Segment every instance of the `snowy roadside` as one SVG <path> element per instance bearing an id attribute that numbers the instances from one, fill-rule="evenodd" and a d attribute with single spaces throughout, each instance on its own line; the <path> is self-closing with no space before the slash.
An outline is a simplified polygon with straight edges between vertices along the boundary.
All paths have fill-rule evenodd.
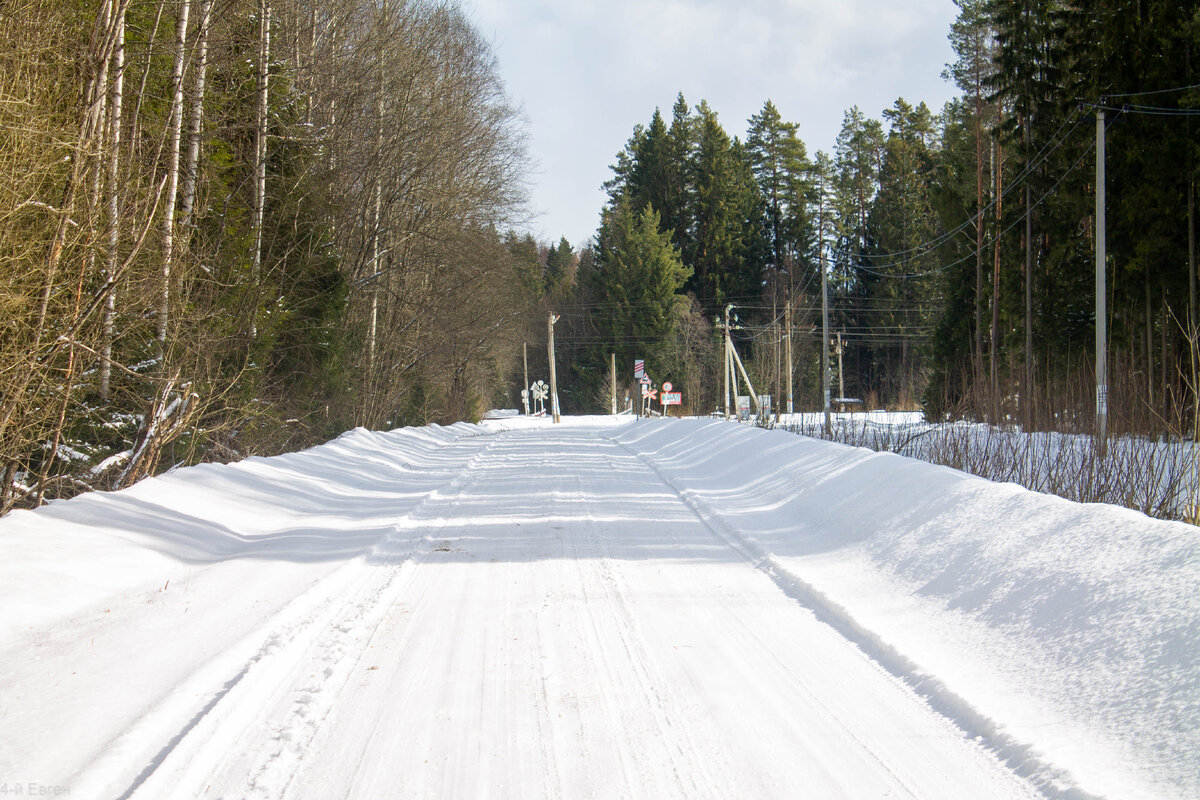
<path id="1" fill-rule="evenodd" d="M 782 587 L 841 631 L 968 732 L 986 739 L 1018 772 L 1103 797 L 1200 797 L 1200 536 L 1194 528 L 1110 506 L 1074 503 L 898 456 L 715 421 L 643 422 L 617 432 L 616 439 L 645 459 Z"/>
<path id="2" fill-rule="evenodd" d="M 1075 504 L 911 459 L 713 420 L 642 420 L 566 417 L 562 426 L 516 416 L 472 424 L 378 432 L 354 430 L 325 445 L 288 456 L 182 469 L 117 493 L 88 495 L 0 521 L 0 780 L 57 781 L 85 794 L 89 786 L 123 786 L 149 797 L 191 750 L 223 759 L 221 725 L 257 726 L 244 700 L 313 670 L 314 659 L 348 648 L 389 612 L 413 552 L 456 559 L 452 545 L 430 543 L 431 524 L 462 526 L 464 541 L 486 542 L 472 526 L 491 513 L 497 573 L 521 563 L 540 581 L 571 569 L 560 554 L 589 526 L 603 525 L 618 552 L 639 553 L 647 541 L 617 513 L 636 496 L 614 465 L 640 460 L 692 509 L 675 522 L 704 526 L 774 582 L 774 587 L 826 623 L 1051 797 L 1176 798 L 1200 796 L 1200 541 L 1195 529 L 1109 506 Z M 536 467 L 566 486 L 577 483 L 610 512 L 571 508 L 550 521 L 530 493 L 524 470 Z M 620 568 L 663 576 L 706 563 L 713 546 L 691 531 L 696 545 Z M 490 464 L 494 484 L 479 487 L 478 509 L 461 508 L 462 480 Z M 528 552 L 508 527 L 544 522 L 546 545 Z M 566 510 L 582 489 L 541 498 Z M 330 664 L 330 674 L 347 681 L 352 656 Z M 509 462 L 488 451 L 510 433 Z M 667 509 L 661 487 L 637 502 Z M 435 571 L 419 573 L 428 586 L 441 587 Z M 431 515 L 467 514 L 452 524 Z M 610 462 L 614 443 L 627 455 Z"/>
<path id="3" fill-rule="evenodd" d="M 31 512 L 14 511 L 0 523 L 0 787 L 68 789 L 78 796 L 110 796 L 103 789 L 124 780 L 130 764 L 156 764 L 163 746 L 240 681 L 254 665 L 337 607 L 361 581 L 364 563 L 402 560 L 417 535 L 408 519 L 421 502 L 454 479 L 481 448 L 479 426 L 457 425 L 388 432 L 351 431 L 324 445 L 293 454 L 223 465 L 199 465 L 151 478 L 120 492 L 87 494 Z"/>

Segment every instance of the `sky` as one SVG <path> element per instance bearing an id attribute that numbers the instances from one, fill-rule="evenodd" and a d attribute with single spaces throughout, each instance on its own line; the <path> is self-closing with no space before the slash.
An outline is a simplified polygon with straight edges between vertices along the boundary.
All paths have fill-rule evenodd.
<path id="1" fill-rule="evenodd" d="M 819 149 L 831 152 L 846 110 L 855 105 L 875 119 L 900 96 L 914 104 L 924 100 L 935 113 L 958 92 L 940 74 L 954 55 L 946 37 L 957 12 L 953 0 L 464 0 L 464 8 L 493 45 L 510 98 L 524 112 L 532 167 L 529 184 L 531 220 L 522 227 L 543 242 L 556 242 L 563 235 L 577 248 L 594 236 L 605 197 L 601 184 L 612 176 L 610 166 L 638 123 L 647 124 L 657 106 L 669 121 L 676 96 L 681 90 L 691 107 L 706 99 L 730 135 L 744 137 L 747 121 L 770 98 L 786 121 L 795 122 L 811 156 Z"/>

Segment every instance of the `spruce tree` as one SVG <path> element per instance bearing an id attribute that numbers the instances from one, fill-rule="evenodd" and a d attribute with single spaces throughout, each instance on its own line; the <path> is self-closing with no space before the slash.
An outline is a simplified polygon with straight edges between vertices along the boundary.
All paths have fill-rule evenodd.
<path id="1" fill-rule="evenodd" d="M 668 366 L 657 357 L 672 332 L 676 308 L 682 299 L 679 293 L 691 272 L 683 263 L 668 234 L 659 229 L 661 221 L 658 213 L 648 206 L 635 212 L 628 202 L 621 202 L 605 212 L 596 247 L 594 271 L 590 272 L 588 289 L 599 311 L 594 316 L 598 337 L 602 344 L 594 359 L 602 362 L 608 352 L 615 351 L 620 363 L 630 363 L 633 358 L 640 355 L 649 359 L 652 372 L 659 374 Z"/>
<path id="2" fill-rule="evenodd" d="M 746 141 L 746 147 L 757 183 L 766 205 L 766 235 L 769 246 L 767 267 L 777 273 L 785 272 L 788 261 L 794 261 L 800 253 L 807 228 L 806 198 L 810 191 L 809 174 L 811 168 L 804 145 L 797 135 L 798 124 L 783 122 L 777 107 L 768 99 L 760 112 L 750 118 Z"/>

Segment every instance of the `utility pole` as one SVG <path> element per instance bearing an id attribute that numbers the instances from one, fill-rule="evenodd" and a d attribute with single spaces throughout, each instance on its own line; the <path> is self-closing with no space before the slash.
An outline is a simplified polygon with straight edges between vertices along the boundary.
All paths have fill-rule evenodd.
<path id="1" fill-rule="evenodd" d="M 741 360 L 735 348 L 731 346 L 730 350 L 737 368 L 749 390 L 751 399 L 761 418 L 762 412 L 762 404 L 757 393 L 752 384 Z M 735 377 L 735 389 L 736 387 L 736 374 Z"/>
<path id="2" fill-rule="evenodd" d="M 840 331 L 837 334 L 837 349 L 839 377 L 839 398 L 845 399 L 843 360 L 843 352 L 842 335 Z"/>
<path id="3" fill-rule="evenodd" d="M 550 311 L 548 319 L 548 349 L 550 373 L 550 385 L 553 423 L 560 423 L 560 413 L 556 381 L 555 349 L 554 338 L 554 326 L 560 317 Z"/>
<path id="4" fill-rule="evenodd" d="M 1032 399 L 1033 383 L 1034 358 L 1032 338 L 1033 239 L 1030 176 L 1027 176 L 1025 183 L 1025 295 L 1025 334 L 1024 379 L 1020 394 L 1020 408 L 1023 424 L 1027 431 L 1035 427 L 1034 412 L 1035 407 Z M 1028 153 L 1030 140 L 1030 122 L 1025 119 L 1025 140 Z"/>
<path id="5" fill-rule="evenodd" d="M 615 353 L 610 353 L 610 360 L 611 392 L 611 414 L 617 415 L 617 380 L 615 358 Z"/>
<path id="6" fill-rule="evenodd" d="M 528 357 L 527 342 L 523 342 L 524 383 L 522 392 L 523 396 L 527 396 L 530 389 L 528 370 Z M 527 399 L 525 406 L 525 411 L 527 416 L 530 414 L 531 404 Z"/>
<path id="7" fill-rule="evenodd" d="M 725 419 L 729 421 L 730 415 L 730 375 L 732 368 L 731 343 L 730 336 L 730 316 L 733 305 L 727 305 L 725 309 L 724 320 L 724 372 L 723 376 L 724 384 L 724 390 L 723 395 L 724 403 Z"/>
<path id="8" fill-rule="evenodd" d="M 1095 329 L 1097 418 L 1096 423 L 1096 449 L 1101 458 L 1106 454 L 1107 418 L 1108 412 L 1106 302 L 1106 231 L 1105 164 L 1105 110 L 1098 107 L 1096 119 L 1096 205 L 1095 298 L 1096 314 Z"/>
<path id="9" fill-rule="evenodd" d="M 819 242 L 820 254 L 819 261 L 821 273 L 823 338 L 821 363 L 822 377 L 823 399 L 825 433 L 827 437 L 832 437 L 829 349 L 830 349 L 829 330 L 828 284 L 823 235 L 824 219 L 822 210 L 820 226 Z"/>
<path id="10" fill-rule="evenodd" d="M 789 295 L 785 311 L 786 341 L 787 379 L 786 383 L 787 391 L 787 414 L 791 416 L 794 412 L 793 399 L 793 362 L 792 339 L 792 301 L 791 292 L 789 289 Z"/>

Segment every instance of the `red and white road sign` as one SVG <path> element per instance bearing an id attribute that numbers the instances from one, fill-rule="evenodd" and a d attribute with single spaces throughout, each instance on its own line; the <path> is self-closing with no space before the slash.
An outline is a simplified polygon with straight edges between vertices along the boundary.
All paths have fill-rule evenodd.
<path id="1" fill-rule="evenodd" d="M 681 405 L 681 392 L 668 392 L 664 391 L 662 395 L 662 405 Z"/>
<path id="2" fill-rule="evenodd" d="M 662 386 L 662 391 L 665 393 L 669 393 L 673 388 L 673 384 L 670 382 L 664 382 Z"/>

